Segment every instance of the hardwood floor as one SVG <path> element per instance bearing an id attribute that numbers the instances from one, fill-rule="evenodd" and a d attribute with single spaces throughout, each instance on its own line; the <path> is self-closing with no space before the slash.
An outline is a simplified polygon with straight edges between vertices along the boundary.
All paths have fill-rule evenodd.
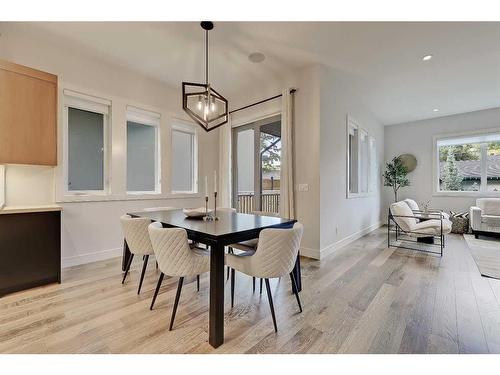
<path id="1" fill-rule="evenodd" d="M 303 289 L 301 296 L 304 312 L 300 315 L 287 278 L 271 281 L 279 332 L 275 334 L 265 291 L 252 293 L 251 278 L 237 273 L 236 280 L 235 307 L 230 309 L 228 282 L 226 291 L 225 344 L 214 350 L 208 343 L 208 275 L 202 275 L 200 292 L 196 292 L 195 279 L 185 281 L 173 331 L 167 331 L 178 278 L 165 278 L 153 312 L 149 308 L 159 274 L 151 260 L 141 294 L 136 294 L 142 261 L 136 261 L 125 285 L 121 284 L 120 258 L 74 267 L 63 271 L 63 283 L 34 289 L 0 298 L 0 353 L 477 353 L 500 352 L 500 281 L 481 277 L 462 237 L 450 234 L 443 258 L 403 249 L 386 248 L 386 232 L 383 228 L 368 235 L 321 261 L 303 260 Z"/>

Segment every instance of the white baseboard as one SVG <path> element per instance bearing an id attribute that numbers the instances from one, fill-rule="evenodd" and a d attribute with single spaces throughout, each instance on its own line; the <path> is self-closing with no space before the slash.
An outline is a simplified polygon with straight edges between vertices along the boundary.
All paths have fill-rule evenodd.
<path id="1" fill-rule="evenodd" d="M 321 249 L 314 249 L 302 247 L 300 248 L 300 252 L 301 256 L 303 256 L 319 260 L 322 259 L 340 249 L 351 243 L 369 233 L 379 228 L 384 224 L 380 221 L 365 228 L 348 236 L 325 247 Z"/>
<path id="2" fill-rule="evenodd" d="M 61 267 L 64 268 L 93 262 L 97 261 L 104 260 L 122 255 L 123 249 L 122 247 L 119 248 L 106 250 L 89 253 L 74 256 L 66 257 L 61 258 Z"/>

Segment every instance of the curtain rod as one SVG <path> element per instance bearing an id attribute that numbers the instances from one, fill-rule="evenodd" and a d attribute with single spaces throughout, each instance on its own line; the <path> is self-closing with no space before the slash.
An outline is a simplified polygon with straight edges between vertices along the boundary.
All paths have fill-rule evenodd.
<path id="1" fill-rule="evenodd" d="M 239 111 L 258 105 L 266 102 L 272 100 L 282 97 L 282 93 L 278 95 L 274 96 L 257 102 L 247 105 L 231 111 L 229 111 L 229 114 L 232 114 Z M 290 89 L 290 93 L 293 94 L 296 92 L 296 89 Z"/>

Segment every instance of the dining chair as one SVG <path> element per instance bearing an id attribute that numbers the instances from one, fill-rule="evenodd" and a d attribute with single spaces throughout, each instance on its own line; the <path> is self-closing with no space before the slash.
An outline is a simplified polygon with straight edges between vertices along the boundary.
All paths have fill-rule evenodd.
<path id="1" fill-rule="evenodd" d="M 243 255 L 233 254 L 228 254 L 226 258 L 226 263 L 231 269 L 231 305 L 233 308 L 234 302 L 235 270 L 253 277 L 264 279 L 266 287 L 275 332 L 277 332 L 277 326 L 270 286 L 269 281 L 270 278 L 278 278 L 283 276 L 289 274 L 295 296 L 299 307 L 300 312 L 302 312 L 302 308 L 294 275 L 292 271 L 294 267 L 298 253 L 303 232 L 303 225 L 297 222 L 291 229 L 265 229 L 260 232 L 259 239 L 258 250 L 251 255 L 244 253 Z"/>
<path id="2" fill-rule="evenodd" d="M 165 275 L 173 277 L 179 277 L 178 285 L 170 323 L 169 330 L 172 330 L 179 301 L 183 283 L 185 277 L 197 276 L 199 288 L 199 275 L 210 270 L 210 254 L 205 250 L 196 248 L 192 248 L 189 244 L 186 230 L 182 228 L 163 228 L 161 223 L 155 221 L 149 225 L 148 229 L 154 253 L 158 262 L 159 268 L 161 272 L 150 308 L 152 310 Z"/>
<path id="3" fill-rule="evenodd" d="M 230 245 L 230 249 L 237 249 L 246 253 L 240 255 L 248 256 L 253 255 L 257 249 L 258 243 L 258 238 L 253 239 Z M 279 214 L 273 212 L 265 211 L 251 211 L 250 213 L 254 215 L 263 216 L 279 217 Z M 259 293 L 262 294 L 263 286 L 263 279 L 260 279 L 260 288 Z M 255 292 L 255 278 L 254 276 L 252 282 L 253 288 L 253 292 Z M 227 279 L 229 279 L 230 275 L 229 266 L 228 268 Z M 234 251 L 229 252 L 234 254 Z"/>
<path id="4" fill-rule="evenodd" d="M 151 220 L 147 218 L 133 218 L 129 215 L 122 215 L 120 219 L 121 224 L 126 242 L 131 253 L 128 262 L 126 266 L 125 273 L 122 280 L 123 285 L 131 266 L 134 255 L 143 255 L 143 265 L 137 294 L 139 294 L 141 289 L 145 273 L 149 259 L 149 256 L 154 254 L 148 231 L 148 227 L 151 222 Z"/>

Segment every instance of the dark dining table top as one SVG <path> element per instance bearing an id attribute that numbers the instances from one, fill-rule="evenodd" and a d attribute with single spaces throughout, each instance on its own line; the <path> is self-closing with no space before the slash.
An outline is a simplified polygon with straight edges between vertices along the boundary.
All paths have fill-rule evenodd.
<path id="1" fill-rule="evenodd" d="M 187 218 L 180 208 L 175 210 L 144 211 L 127 213 L 133 217 L 147 217 L 153 221 L 157 221 L 167 226 L 183 228 L 191 232 L 202 234 L 211 238 L 215 239 L 236 234 L 260 230 L 267 228 L 276 228 L 289 226 L 296 222 L 296 220 L 276 217 L 221 211 L 216 213 L 220 220 L 214 221 L 206 221 L 196 218 Z"/>

